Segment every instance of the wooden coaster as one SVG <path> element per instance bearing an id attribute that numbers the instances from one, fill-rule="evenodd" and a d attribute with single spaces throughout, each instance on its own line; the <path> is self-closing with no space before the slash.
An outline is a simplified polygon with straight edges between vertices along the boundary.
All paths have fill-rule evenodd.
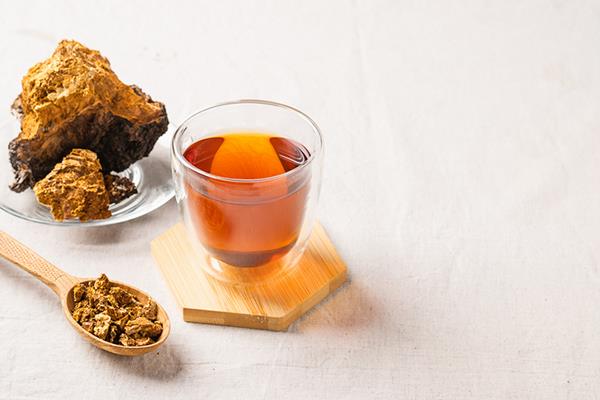
<path id="1" fill-rule="evenodd" d="M 346 279 L 346 267 L 320 224 L 316 224 L 305 252 L 297 265 L 289 273 L 261 284 L 232 284 L 218 280 L 202 269 L 201 264 L 207 258 L 193 247 L 181 222 L 152 241 L 151 246 L 153 256 L 183 312 L 184 321 L 281 331 L 286 329 L 294 321 L 340 286 Z"/>

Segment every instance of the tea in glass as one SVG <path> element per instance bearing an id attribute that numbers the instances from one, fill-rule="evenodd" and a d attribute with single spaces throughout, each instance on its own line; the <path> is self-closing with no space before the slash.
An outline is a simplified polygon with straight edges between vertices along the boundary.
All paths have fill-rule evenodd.
<path id="1" fill-rule="evenodd" d="M 244 182 L 211 180 L 210 185 L 195 181 L 192 177 L 184 181 L 190 216 L 197 235 L 208 251 L 227 264 L 245 267 L 257 266 L 276 260 L 288 252 L 297 241 L 302 223 L 310 180 L 310 175 L 306 173 L 296 177 L 289 177 L 284 175 L 306 163 L 310 156 L 309 151 L 301 144 L 283 137 L 251 132 L 225 134 L 199 140 L 189 146 L 183 153 L 184 158 L 194 166 L 210 174 L 224 178 L 252 180 L 282 176 L 284 178 L 261 182 L 250 194 L 237 190 Z"/>
<path id="2" fill-rule="evenodd" d="M 172 166 L 178 204 L 189 238 L 198 249 L 199 265 L 217 279 L 238 282 L 257 282 L 276 275 L 294 266 L 302 254 L 312 230 L 320 187 L 323 142 L 318 127 L 307 115 L 296 109 L 279 103 L 260 100 L 240 100 L 211 107 L 194 114 L 181 124 L 173 136 L 172 145 Z"/>

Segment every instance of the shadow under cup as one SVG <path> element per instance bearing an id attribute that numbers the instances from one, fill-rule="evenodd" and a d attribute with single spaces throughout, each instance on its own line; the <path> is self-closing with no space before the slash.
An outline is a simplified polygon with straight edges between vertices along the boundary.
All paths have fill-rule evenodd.
<path id="1" fill-rule="evenodd" d="M 218 105 L 194 114 L 179 127 L 173 138 L 172 158 L 173 174 L 176 184 L 176 199 L 189 236 L 200 251 L 199 256 L 208 258 L 200 263 L 209 273 L 219 279 L 227 281 L 260 281 L 288 270 L 295 265 L 304 250 L 313 225 L 320 187 L 322 155 L 322 139 L 317 126 L 309 117 L 297 110 L 281 104 L 257 100 L 243 100 Z M 242 179 L 214 175 L 190 163 L 185 157 L 186 151 L 192 144 L 202 140 L 215 138 L 235 132 L 260 132 L 284 142 L 297 143 L 306 153 L 306 160 L 296 167 L 277 175 L 254 179 Z"/>

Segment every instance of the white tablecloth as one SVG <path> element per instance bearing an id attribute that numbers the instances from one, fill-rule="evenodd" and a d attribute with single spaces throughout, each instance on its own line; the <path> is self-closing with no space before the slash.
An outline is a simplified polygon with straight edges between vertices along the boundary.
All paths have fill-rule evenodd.
<path id="1" fill-rule="evenodd" d="M 146 290 L 165 306 L 173 321 L 172 335 L 160 352 L 131 360 L 107 354 L 82 341 L 64 321 L 56 296 L 34 278 L 2 261 L 0 267 L 0 399 L 140 398 L 273 399 L 595 399 L 600 397 L 600 2 L 587 1 L 449 1 L 155 2 L 8 2 L 0 4 L 0 108 L 8 108 L 28 67 L 48 56 L 60 38 L 73 38 L 102 51 L 124 82 L 135 83 L 166 105 L 174 124 L 195 110 L 232 98 L 265 98 L 291 104 L 309 113 L 321 126 L 327 143 L 320 218 L 350 268 L 351 281 L 283 333 L 184 323 L 173 298 L 150 256 L 149 241 L 178 221 L 174 202 L 136 221 L 99 229 L 45 227 L 0 214 L 0 227 L 70 273 L 81 276 L 108 275 Z"/>

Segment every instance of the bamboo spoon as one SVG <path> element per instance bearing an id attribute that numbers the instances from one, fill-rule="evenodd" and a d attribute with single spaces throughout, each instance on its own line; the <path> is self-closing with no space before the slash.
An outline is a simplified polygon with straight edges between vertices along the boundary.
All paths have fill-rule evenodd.
<path id="1" fill-rule="evenodd" d="M 72 318 L 72 313 L 74 305 L 72 290 L 76 284 L 94 280 L 74 277 L 59 269 L 7 234 L 0 230 L 0 256 L 13 263 L 22 269 L 30 273 L 48 286 L 59 296 L 65 316 L 74 329 L 88 342 L 101 349 L 116 354 L 126 356 L 138 356 L 156 350 L 166 339 L 170 330 L 170 321 L 163 308 L 159 304 L 157 319 L 162 323 L 163 329 L 162 333 L 156 342 L 149 345 L 128 347 L 107 342 L 89 333 Z M 123 288 L 135 296 L 140 302 L 145 303 L 150 296 L 131 286 L 122 283 L 111 281 L 113 285 Z"/>

